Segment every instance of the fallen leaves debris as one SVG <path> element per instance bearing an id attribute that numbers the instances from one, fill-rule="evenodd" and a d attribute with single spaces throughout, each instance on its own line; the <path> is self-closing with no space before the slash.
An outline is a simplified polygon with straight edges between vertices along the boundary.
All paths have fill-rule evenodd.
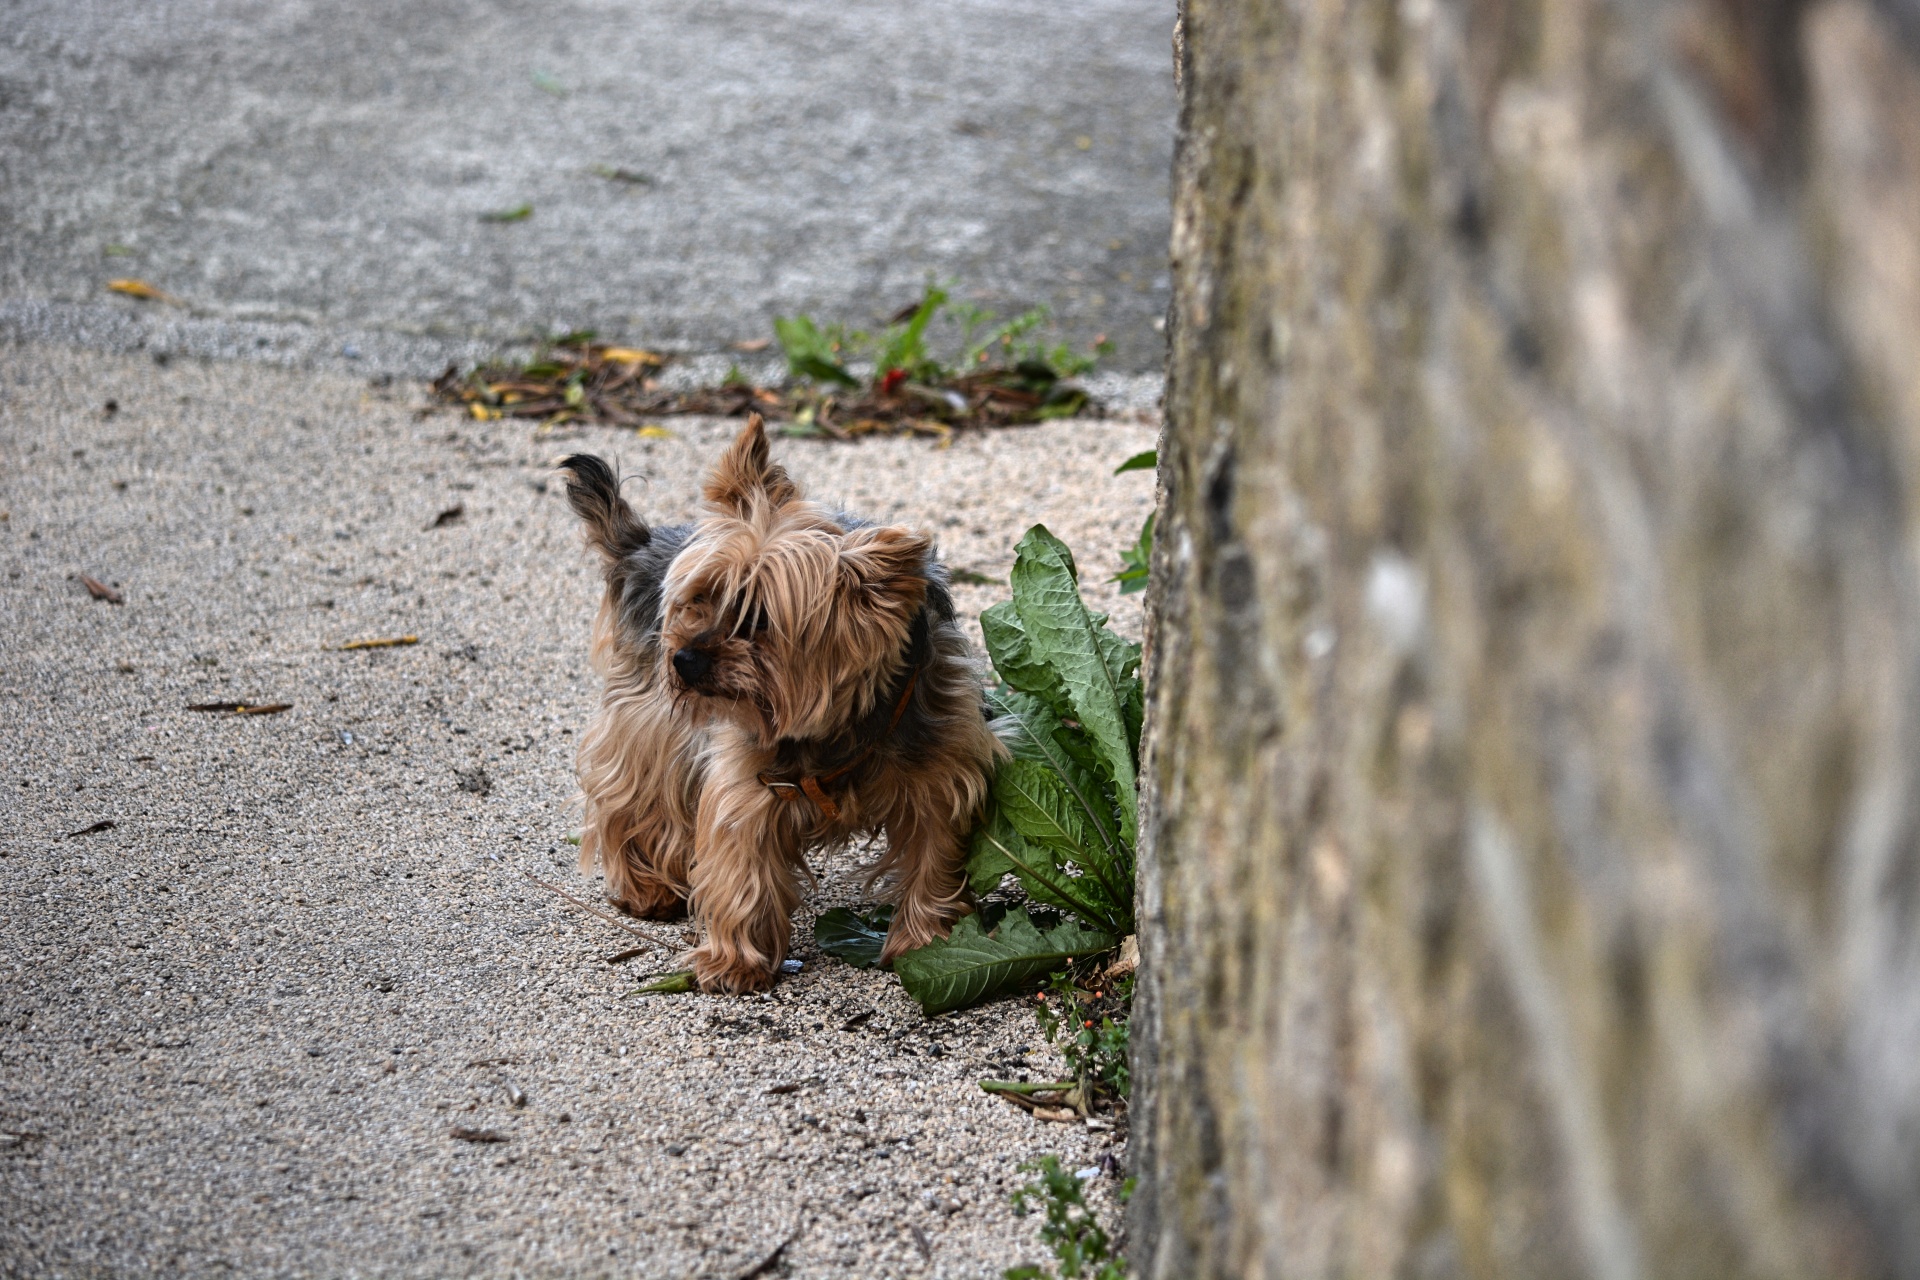
<path id="1" fill-rule="evenodd" d="M 455 1126 L 450 1131 L 450 1136 L 455 1139 L 478 1144 L 491 1144 L 504 1143 L 510 1140 L 507 1136 L 491 1129 L 472 1128 L 464 1126 Z"/>
<path id="2" fill-rule="evenodd" d="M 985 366 L 934 385 L 892 377 L 868 387 L 792 385 L 776 389 L 733 378 L 719 385 L 677 390 L 664 388 L 654 376 L 668 361 L 658 354 L 602 345 L 582 336 L 552 342 L 527 364 L 492 363 L 463 374 L 450 365 L 431 386 L 441 401 L 461 405 L 478 421 L 505 418 L 537 419 L 549 427 L 577 421 L 640 428 L 651 418 L 674 415 L 739 416 L 758 411 L 771 422 L 785 423 L 788 434 L 849 440 L 867 434 L 913 433 L 947 441 L 956 429 L 1024 424 L 1077 412 L 1089 403 L 1083 391 L 1024 362 L 1018 367 Z M 734 350 L 764 350 L 764 344 L 735 343 Z M 632 363 L 615 357 L 628 355 L 644 357 Z"/>
<path id="3" fill-rule="evenodd" d="M 441 528 L 459 521 L 465 516 L 465 504 L 456 504 L 441 511 L 426 528 L 431 529 Z"/>
<path id="4" fill-rule="evenodd" d="M 103 819 L 83 828 L 70 832 L 60 838 L 69 839 L 104 832 L 115 828 L 117 824 L 115 820 L 109 819 Z"/>
<path id="5" fill-rule="evenodd" d="M 80 581 L 92 598 L 114 604 L 124 604 L 124 597 L 118 589 L 88 575 L 81 575 Z"/>
<path id="6" fill-rule="evenodd" d="M 411 634 L 397 637 L 368 639 L 352 641 L 339 646 L 339 652 L 411 646 L 419 643 L 419 637 Z"/>
<path id="7" fill-rule="evenodd" d="M 441 400 L 465 404 L 473 416 L 484 421 L 504 417 L 539 419 L 550 426 L 578 420 L 638 428 L 648 425 L 647 419 L 664 414 L 697 413 L 734 417 L 756 407 L 769 412 L 782 403 L 779 395 L 741 384 L 684 392 L 662 390 L 652 376 L 666 364 L 666 358 L 652 351 L 607 345 L 582 338 L 557 342 L 523 365 L 484 365 L 464 376 L 452 365 L 432 385 Z"/>
<path id="8" fill-rule="evenodd" d="M 280 703 L 253 704 L 241 702 L 213 702 L 198 704 L 190 704 L 185 709 L 192 712 L 213 713 L 225 713 L 235 715 L 268 715 L 281 713 L 292 709 L 293 703 Z"/>
<path id="9" fill-rule="evenodd" d="M 764 1091 L 767 1096 L 791 1095 L 799 1092 L 802 1087 L 801 1083 L 793 1082 L 775 1084 Z"/>
<path id="10" fill-rule="evenodd" d="M 643 947 L 634 947 L 602 958 L 602 962 L 609 965 L 621 964 L 649 953 L 648 949 Z"/>

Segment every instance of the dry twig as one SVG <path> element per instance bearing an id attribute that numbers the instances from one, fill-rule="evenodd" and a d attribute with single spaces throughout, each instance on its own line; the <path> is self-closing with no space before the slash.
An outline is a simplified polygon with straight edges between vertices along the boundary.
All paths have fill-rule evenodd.
<path id="1" fill-rule="evenodd" d="M 758 1261 L 736 1275 L 735 1280 L 752 1280 L 767 1273 L 778 1261 L 784 1252 L 802 1233 L 805 1223 L 805 1205 L 803 1204 L 788 1235 L 773 1246 L 771 1250 Z"/>
<path id="2" fill-rule="evenodd" d="M 609 913 L 581 900 L 560 887 L 540 879 L 521 868 L 523 874 L 535 884 L 552 892 L 576 906 L 657 948 L 665 948 L 663 944 L 654 939 L 636 927 L 621 920 Z"/>

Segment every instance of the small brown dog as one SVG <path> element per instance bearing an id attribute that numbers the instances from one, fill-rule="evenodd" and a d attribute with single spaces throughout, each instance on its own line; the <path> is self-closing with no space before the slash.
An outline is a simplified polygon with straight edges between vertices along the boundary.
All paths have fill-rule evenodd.
<path id="1" fill-rule="evenodd" d="M 806 500 L 771 454 L 757 415 L 710 472 L 698 523 L 650 529 L 621 496 L 617 477 L 599 457 L 566 458 L 569 500 L 605 564 L 606 591 L 593 626 L 592 661 L 606 683 L 600 709 L 580 745 L 578 765 L 586 805 L 581 865 L 603 867 L 610 899 L 638 917 L 675 918 L 690 908 L 704 934 L 691 959 L 702 989 L 745 993 L 768 987 L 786 954 L 808 848 L 841 844 L 856 834 L 886 832 L 887 850 L 870 871 L 896 906 L 883 960 L 942 936 L 964 912 L 964 843 L 986 799 L 991 771 L 1002 749 L 983 716 L 981 680 L 953 611 L 945 573 L 928 538 L 900 527 L 877 526 Z"/>

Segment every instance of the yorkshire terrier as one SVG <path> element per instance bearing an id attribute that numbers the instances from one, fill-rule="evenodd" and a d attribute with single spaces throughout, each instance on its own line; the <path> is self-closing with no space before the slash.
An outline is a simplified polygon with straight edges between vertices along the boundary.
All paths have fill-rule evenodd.
<path id="1" fill-rule="evenodd" d="M 593 625 L 590 658 L 606 689 L 577 755 L 586 812 L 580 862 L 603 868 L 608 896 L 633 916 L 670 920 L 691 911 L 701 935 L 690 962 L 702 990 L 745 993 L 769 988 L 786 955 L 808 851 L 884 831 L 885 850 L 868 874 L 895 906 L 882 963 L 943 935 L 968 908 L 962 862 L 1001 747 L 983 716 L 981 679 L 955 616 L 945 571 L 929 538 L 906 528 L 876 525 L 808 500 L 770 452 L 763 424 L 756 414 L 707 476 L 697 523 L 651 528 L 623 499 L 616 474 L 597 456 L 565 458 L 568 498 L 604 564 L 605 592 Z"/>

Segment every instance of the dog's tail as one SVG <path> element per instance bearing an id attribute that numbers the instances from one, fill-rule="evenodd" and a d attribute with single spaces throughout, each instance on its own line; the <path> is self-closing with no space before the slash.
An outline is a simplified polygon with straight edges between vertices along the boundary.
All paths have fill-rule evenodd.
<path id="1" fill-rule="evenodd" d="M 559 468 L 566 473 L 567 497 L 572 508 L 586 524 L 589 545 L 613 564 L 651 543 L 651 530 L 622 497 L 616 472 L 597 455 L 577 454 L 563 459 Z"/>

